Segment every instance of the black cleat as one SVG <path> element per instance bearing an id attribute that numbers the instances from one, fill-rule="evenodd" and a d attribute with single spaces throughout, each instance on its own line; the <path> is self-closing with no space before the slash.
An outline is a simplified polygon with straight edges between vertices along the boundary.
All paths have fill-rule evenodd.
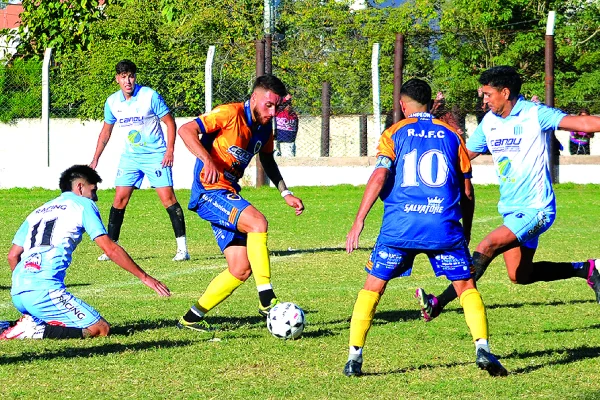
<path id="1" fill-rule="evenodd" d="M 357 361 L 353 360 L 349 360 L 346 364 L 343 371 L 345 375 L 349 377 L 356 376 L 360 376 L 363 374 L 362 371 L 362 362 Z"/>
<path id="2" fill-rule="evenodd" d="M 494 355 L 481 348 L 477 350 L 476 360 L 476 364 L 480 369 L 485 370 L 492 376 L 507 376 L 508 374 L 507 370 L 506 370 Z"/>

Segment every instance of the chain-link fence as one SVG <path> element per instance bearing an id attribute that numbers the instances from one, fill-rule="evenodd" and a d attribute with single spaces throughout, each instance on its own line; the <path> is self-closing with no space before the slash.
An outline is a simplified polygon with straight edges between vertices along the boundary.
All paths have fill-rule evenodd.
<path id="1" fill-rule="evenodd" d="M 286 40 L 273 41 L 273 72 L 284 81 L 293 97 L 293 105 L 299 117 L 299 130 L 296 142 L 296 157 L 318 157 L 323 154 L 322 143 L 323 119 L 321 113 L 323 81 L 331 84 L 329 157 L 344 157 L 375 154 L 377 141 L 382 129 L 391 122 L 393 104 L 393 46 L 394 38 L 389 38 L 388 45 L 383 45 L 379 56 L 380 118 L 374 117 L 371 59 L 372 40 L 362 37 L 353 42 L 351 48 L 338 49 L 324 45 L 319 56 L 301 51 L 292 51 Z M 429 35 L 406 35 L 404 78 L 420 77 L 430 82 L 435 93 L 440 92 L 434 113 L 468 134 L 484 113 L 482 100 L 477 93 L 479 73 L 499 61 L 490 56 L 478 64 L 458 63 L 458 58 L 490 50 L 490 44 L 468 32 L 430 32 Z M 86 120 L 101 120 L 104 100 L 119 88 L 114 81 L 114 69 L 94 69 L 85 64 L 74 62 L 63 62 L 50 67 L 50 118 L 72 118 Z M 164 97 L 176 117 L 190 117 L 205 112 L 205 54 L 191 54 L 197 61 L 184 66 L 166 64 L 144 59 L 138 61 L 138 83 L 152 87 Z M 39 118 L 41 114 L 41 62 L 17 60 L 0 67 L 0 123 L 25 118 Z M 212 105 L 247 100 L 255 75 L 255 42 L 248 41 L 234 46 L 217 43 L 213 66 Z M 529 45 L 525 58 L 514 64 L 525 79 L 522 92 L 527 99 L 537 98 L 544 102 L 544 32 L 537 30 L 495 32 L 498 46 L 519 41 Z M 578 78 L 572 59 L 556 55 L 556 106 L 574 114 L 584 107 L 595 113 L 600 113 L 600 98 L 589 93 Z M 455 55 L 455 59 L 443 53 L 450 40 L 461 43 L 463 53 Z M 382 126 L 375 126 L 379 118 Z"/>

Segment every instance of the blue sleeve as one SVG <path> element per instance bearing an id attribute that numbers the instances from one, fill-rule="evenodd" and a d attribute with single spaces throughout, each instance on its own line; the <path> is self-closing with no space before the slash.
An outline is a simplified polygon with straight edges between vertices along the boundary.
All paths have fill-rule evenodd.
<path id="1" fill-rule="evenodd" d="M 159 119 L 163 117 L 170 112 L 170 111 L 164 100 L 161 95 L 154 91 L 152 96 L 151 105 L 152 110 L 159 118 Z"/>
<path id="2" fill-rule="evenodd" d="M 557 130 L 559 125 L 561 121 L 567 114 L 561 110 L 554 108 L 542 104 L 538 104 L 538 119 L 540 126 L 542 130 Z"/>
<path id="3" fill-rule="evenodd" d="M 86 202 L 85 201 L 84 206 L 82 220 L 83 227 L 90 237 L 93 240 L 99 236 L 107 234 L 106 230 L 102 222 L 99 211 L 96 205 L 93 201 L 90 200 Z"/>
<path id="4" fill-rule="evenodd" d="M 104 121 L 108 124 L 113 125 L 117 120 L 115 116 L 113 114 L 111 110 L 109 104 L 109 103 L 108 99 L 105 103 L 104 108 Z"/>
<path id="5" fill-rule="evenodd" d="M 12 243 L 18 246 L 24 247 L 25 240 L 28 232 L 29 230 L 29 225 L 27 221 L 27 219 L 20 227 L 14 237 Z"/>
<path id="6" fill-rule="evenodd" d="M 488 151 L 487 143 L 486 142 L 486 138 L 482 128 L 484 121 L 482 121 L 477 127 L 474 132 L 469 138 L 466 144 L 467 149 L 473 152 L 484 153 Z"/>

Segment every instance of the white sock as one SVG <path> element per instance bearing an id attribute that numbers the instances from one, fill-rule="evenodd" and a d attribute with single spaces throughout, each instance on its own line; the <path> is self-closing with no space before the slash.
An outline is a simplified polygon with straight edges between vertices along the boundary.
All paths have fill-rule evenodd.
<path id="1" fill-rule="evenodd" d="M 485 351 L 489 353 L 490 351 L 488 341 L 485 339 L 478 339 L 475 343 L 475 350 L 477 354 L 477 352 L 479 348 L 483 348 Z"/>
<path id="2" fill-rule="evenodd" d="M 178 251 L 185 252 L 187 252 L 187 245 L 186 236 L 180 236 L 182 237 L 177 237 L 176 239 Z"/>
<path id="3" fill-rule="evenodd" d="M 362 363 L 362 356 L 363 348 L 361 347 L 353 346 L 349 346 L 349 354 L 348 361 L 352 360 L 357 361 Z"/>

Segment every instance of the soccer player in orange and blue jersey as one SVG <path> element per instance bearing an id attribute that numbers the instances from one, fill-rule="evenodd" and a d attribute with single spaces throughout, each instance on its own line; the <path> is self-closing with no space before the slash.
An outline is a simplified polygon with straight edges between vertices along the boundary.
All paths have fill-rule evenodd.
<path id="1" fill-rule="evenodd" d="M 397 277 L 410 275 L 416 254 L 427 254 L 436 276 L 445 275 L 452 283 L 460 297 L 466 320 L 475 344 L 477 366 L 488 371 L 492 376 L 508 374 L 506 370 L 490 351 L 488 343 L 488 328 L 484 304 L 471 276 L 472 263 L 468 243 L 474 207 L 471 182 L 471 166 L 463 140 L 451 127 L 433 117 L 428 111 L 431 100 L 431 87 L 420 79 L 411 79 L 402 86 L 400 93 L 400 105 L 407 118 L 393 125 L 382 134 L 379 144 L 376 167 L 369 180 L 355 220 L 347 236 L 346 247 L 348 254 L 357 248 L 364 221 L 377 198 L 381 197 L 384 204 L 384 212 L 381 230 L 366 267 L 367 279 L 355 303 L 350 326 L 349 357 L 343 372 L 348 376 L 362 375 L 362 351 L 378 304 L 389 281 Z"/>
<path id="2" fill-rule="evenodd" d="M 264 316 L 278 301 L 271 284 L 269 253 L 267 247 L 267 233 L 268 223 L 264 215 L 238 194 L 241 189 L 238 182 L 254 155 L 258 154 L 267 176 L 276 185 L 285 201 L 299 215 L 304 211 L 304 204 L 288 190 L 273 156 L 274 149 L 271 120 L 281 106 L 289 97 L 284 84 L 275 76 L 268 74 L 256 78 L 250 99 L 246 102 L 221 105 L 182 126 L 178 132 L 189 150 L 197 157 L 190 201 L 188 207 L 203 219 L 211 223 L 216 240 L 227 261 L 228 268 L 212 280 L 200 298 L 178 322 L 178 326 L 200 331 L 211 329 L 204 318 L 206 313 L 228 297 L 237 288 L 253 273 L 259 296 L 259 313 Z"/>

